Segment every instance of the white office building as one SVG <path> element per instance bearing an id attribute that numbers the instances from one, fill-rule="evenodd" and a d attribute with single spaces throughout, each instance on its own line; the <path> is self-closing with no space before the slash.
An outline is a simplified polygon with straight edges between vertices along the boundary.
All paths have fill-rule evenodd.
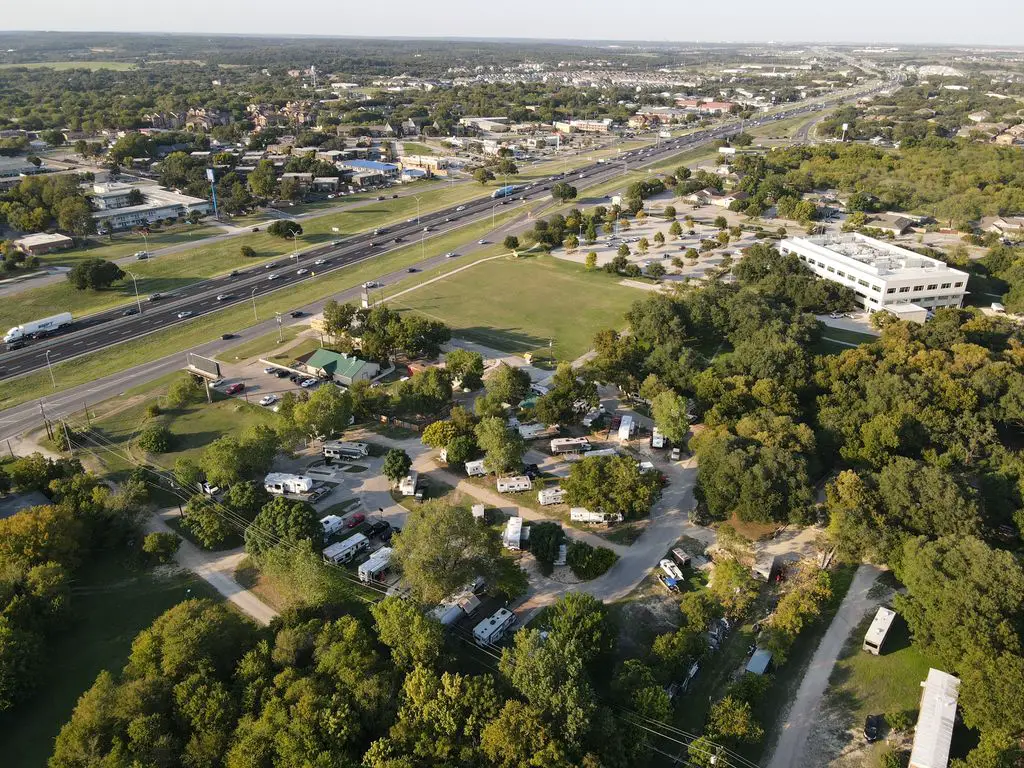
<path id="1" fill-rule="evenodd" d="M 788 238 L 781 241 L 779 250 L 784 254 L 794 253 L 819 277 L 847 286 L 856 293 L 858 305 L 871 312 L 903 304 L 913 304 L 930 310 L 945 307 L 960 307 L 966 292 L 968 274 L 950 267 L 943 262 L 888 243 L 856 233 L 798 238 Z"/>
<path id="2" fill-rule="evenodd" d="M 151 184 L 106 183 L 94 185 L 88 195 L 94 209 L 92 215 L 98 230 L 104 231 L 108 229 L 115 231 L 149 224 L 161 220 L 183 218 L 193 211 L 206 215 L 212 210 L 210 201 L 182 194 Z M 142 200 L 133 195 L 133 190 L 137 190 Z"/>

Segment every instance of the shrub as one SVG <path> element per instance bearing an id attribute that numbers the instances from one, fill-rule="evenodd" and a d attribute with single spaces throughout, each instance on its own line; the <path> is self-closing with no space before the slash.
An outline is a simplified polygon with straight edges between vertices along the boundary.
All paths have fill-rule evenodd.
<path id="1" fill-rule="evenodd" d="M 567 556 L 567 563 L 577 577 L 584 580 L 591 580 L 602 575 L 610 569 L 618 559 L 618 555 L 610 549 L 603 547 L 594 547 L 582 541 L 574 541 L 568 545 Z"/>
<path id="2" fill-rule="evenodd" d="M 160 415 L 161 411 L 158 403 L 156 401 L 149 403 L 146 409 L 146 413 L 147 417 L 154 418 Z"/>
<path id="3" fill-rule="evenodd" d="M 251 258 L 256 256 L 256 252 L 255 249 L 247 245 L 243 245 L 240 249 L 240 253 L 242 257 L 247 258 Z"/>
<path id="4" fill-rule="evenodd" d="M 181 543 L 181 538 L 175 534 L 167 532 L 155 532 L 147 535 L 143 542 L 143 551 L 157 563 L 166 564 L 172 560 Z"/>
<path id="5" fill-rule="evenodd" d="M 139 435 L 137 439 L 138 446 L 147 452 L 153 454 L 165 453 L 170 450 L 173 438 L 172 434 L 168 428 L 160 424 L 154 424 L 145 428 Z"/>
<path id="6" fill-rule="evenodd" d="M 564 539 L 564 534 L 560 525 L 554 522 L 545 522 L 531 525 L 530 530 L 530 550 L 538 562 L 541 572 L 545 575 L 550 575 L 553 569 L 553 564 L 558 554 L 560 545 Z"/>

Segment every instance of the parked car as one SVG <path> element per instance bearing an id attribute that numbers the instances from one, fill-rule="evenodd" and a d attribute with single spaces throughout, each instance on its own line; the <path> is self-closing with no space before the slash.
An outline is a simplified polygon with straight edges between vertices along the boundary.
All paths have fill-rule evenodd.
<path id="1" fill-rule="evenodd" d="M 354 513 L 349 519 L 347 523 L 347 528 L 353 528 L 364 522 L 366 516 L 362 513 Z"/>
<path id="2" fill-rule="evenodd" d="M 306 379 L 300 382 L 300 386 L 305 389 L 309 389 L 315 387 L 319 383 L 318 379 L 309 378 L 311 379 Z"/>
<path id="3" fill-rule="evenodd" d="M 244 383 L 238 382 L 228 387 L 225 391 L 227 395 L 234 395 L 243 392 L 245 387 Z"/>
<path id="4" fill-rule="evenodd" d="M 218 388 L 226 383 L 226 379 L 221 378 L 214 380 L 210 385 L 215 388 Z"/>
<path id="5" fill-rule="evenodd" d="M 276 394 L 268 394 L 259 400 L 259 404 L 264 407 L 272 405 L 277 402 L 278 398 Z"/>
<path id="6" fill-rule="evenodd" d="M 273 366 L 268 366 L 263 369 L 264 374 L 276 374 L 280 369 Z"/>
<path id="7" fill-rule="evenodd" d="M 285 369 L 278 369 L 274 374 L 279 378 L 284 378 L 288 376 L 289 372 Z"/>
<path id="8" fill-rule="evenodd" d="M 678 447 L 672 447 L 670 455 L 670 459 L 673 461 L 679 461 L 681 458 L 681 449 Z"/>
<path id="9" fill-rule="evenodd" d="M 385 532 L 390 530 L 391 528 L 390 524 L 386 521 L 376 521 L 369 525 L 368 529 L 364 532 L 366 536 L 371 537 L 382 536 Z"/>

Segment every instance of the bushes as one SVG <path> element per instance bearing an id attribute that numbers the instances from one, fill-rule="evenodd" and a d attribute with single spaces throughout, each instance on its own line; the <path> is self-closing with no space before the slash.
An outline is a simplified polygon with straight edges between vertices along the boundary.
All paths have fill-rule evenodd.
<path id="1" fill-rule="evenodd" d="M 143 551 L 156 562 L 162 564 L 169 563 L 180 546 L 181 540 L 176 534 L 163 532 L 155 532 L 147 535 L 143 542 Z"/>
<path id="2" fill-rule="evenodd" d="M 567 563 L 577 577 L 584 580 L 591 580 L 602 575 L 610 569 L 618 559 L 618 555 L 610 549 L 603 547 L 593 547 L 585 542 L 574 541 L 569 544 L 567 554 Z"/>
<path id="3" fill-rule="evenodd" d="M 530 530 L 530 550 L 538 562 L 541 572 L 545 575 L 550 575 L 553 569 L 553 564 L 558 555 L 559 548 L 564 539 L 564 534 L 559 523 L 552 522 L 544 522 L 531 525 Z"/>
<path id="4" fill-rule="evenodd" d="M 151 454 L 159 454 L 168 452 L 171 448 L 173 440 L 173 436 L 169 429 L 165 426 L 160 424 L 151 424 L 140 433 L 137 439 L 137 445 L 142 449 Z"/>

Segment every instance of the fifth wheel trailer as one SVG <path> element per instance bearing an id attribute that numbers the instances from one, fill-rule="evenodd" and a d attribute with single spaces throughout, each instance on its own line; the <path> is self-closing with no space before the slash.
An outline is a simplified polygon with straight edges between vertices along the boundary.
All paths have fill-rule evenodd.
<path id="1" fill-rule="evenodd" d="M 64 312 L 37 320 L 27 322 L 9 329 L 3 338 L 4 343 L 10 343 L 40 333 L 52 333 L 72 323 L 73 319 L 71 313 Z"/>
<path id="2" fill-rule="evenodd" d="M 311 478 L 299 475 L 284 473 L 271 473 L 265 476 L 265 488 L 269 493 L 281 495 L 282 494 L 307 494 L 312 491 L 314 482 Z"/>

